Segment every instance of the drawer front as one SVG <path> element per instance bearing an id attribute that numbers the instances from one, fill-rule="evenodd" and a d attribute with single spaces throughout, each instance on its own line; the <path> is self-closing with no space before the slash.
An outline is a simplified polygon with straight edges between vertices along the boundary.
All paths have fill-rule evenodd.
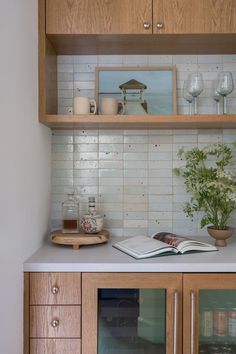
<path id="1" fill-rule="evenodd" d="M 81 343 L 80 339 L 31 339 L 30 342 L 30 354 L 81 354 Z"/>
<path id="2" fill-rule="evenodd" d="M 30 337 L 39 338 L 80 338 L 81 334 L 81 306 L 30 306 Z"/>
<path id="3" fill-rule="evenodd" d="M 74 305 L 81 304 L 81 273 L 30 273 L 30 304 L 33 305 L 70 305 Z"/>

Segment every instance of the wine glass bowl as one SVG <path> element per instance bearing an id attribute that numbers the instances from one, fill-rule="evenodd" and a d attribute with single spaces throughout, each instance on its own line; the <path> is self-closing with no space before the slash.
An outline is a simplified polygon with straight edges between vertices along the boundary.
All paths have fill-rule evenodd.
<path id="1" fill-rule="evenodd" d="M 188 86 L 188 90 L 190 94 L 194 97 L 196 97 L 200 95 L 200 94 L 203 90 L 203 81 L 202 74 L 200 73 L 192 73 L 189 75 L 188 82 L 189 82 Z"/>
<path id="2" fill-rule="evenodd" d="M 194 100 L 194 114 L 197 114 L 197 98 L 201 93 L 202 92 L 204 87 L 202 75 L 201 73 L 196 72 L 194 73 L 189 74 L 188 79 L 188 90 L 189 94 L 193 96 Z"/>
<path id="3" fill-rule="evenodd" d="M 216 90 L 223 98 L 223 114 L 227 114 L 226 100 L 226 96 L 230 94 L 233 91 L 234 87 L 233 77 L 231 72 L 222 72 L 218 74 L 218 82 Z"/>

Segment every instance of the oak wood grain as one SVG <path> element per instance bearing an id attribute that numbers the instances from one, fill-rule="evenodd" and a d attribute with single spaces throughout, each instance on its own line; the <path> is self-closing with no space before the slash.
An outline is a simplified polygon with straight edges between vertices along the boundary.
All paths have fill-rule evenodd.
<path id="1" fill-rule="evenodd" d="M 120 1 L 114 0 L 101 0 L 97 1 L 91 0 L 46 0 L 46 30 L 47 34 L 124 34 L 133 33 L 138 34 L 142 33 L 145 34 L 152 33 L 152 0 L 124 0 Z M 144 27 L 144 22 L 148 22 L 150 24 L 150 28 L 146 29 Z"/>
<path id="2" fill-rule="evenodd" d="M 73 249 L 75 249 L 79 250 L 80 246 L 84 246 L 88 245 L 99 244 L 107 242 L 109 239 L 109 233 L 107 230 L 103 230 L 95 234 L 81 233 L 83 232 L 77 233 L 64 233 L 60 230 L 56 230 L 51 233 L 50 237 L 52 242 L 56 244 L 73 246 Z"/>
<path id="3" fill-rule="evenodd" d="M 65 35 L 61 34 L 55 35 L 47 35 L 57 54 L 66 55 L 73 55 L 84 54 L 88 55 L 111 54 L 117 55 L 130 54 L 142 55 L 167 54 L 171 55 L 178 54 L 186 55 L 190 54 L 194 55 L 219 54 L 236 54 L 236 33 L 235 33 L 224 34 L 220 33 L 202 34 L 190 33 L 192 34 L 174 34 L 148 35 Z"/>
<path id="4" fill-rule="evenodd" d="M 29 344 L 30 328 L 30 313 L 29 309 L 30 309 L 29 305 L 30 301 L 30 274 L 27 272 L 25 272 L 24 275 L 24 328 L 23 347 L 23 353 L 25 354 L 29 354 L 30 352 Z"/>
<path id="5" fill-rule="evenodd" d="M 48 305 L 50 304 L 55 305 L 74 305 L 81 304 L 81 273 L 43 273 L 30 273 L 30 305 Z M 52 288 L 55 287 L 59 289 L 58 293 L 53 293 Z"/>
<path id="6" fill-rule="evenodd" d="M 30 354 L 81 354 L 81 340 L 79 339 L 73 339 L 69 338 L 71 339 L 31 339 L 30 342 Z"/>
<path id="7" fill-rule="evenodd" d="M 153 32 L 159 34 L 165 33 L 174 34 L 181 33 L 185 34 L 189 33 L 202 33 L 206 34 L 213 33 L 236 33 L 236 7 L 235 0 L 174 0 L 170 1 L 162 0 L 153 0 Z M 156 25 L 159 21 L 165 25 L 159 30 Z"/>
<path id="8" fill-rule="evenodd" d="M 123 129 L 131 129 L 142 128 L 149 129 L 153 128 L 160 129 L 195 129 L 199 128 L 204 129 L 217 128 L 215 129 L 230 128 L 236 128 L 236 115 L 183 115 L 159 116 L 147 115 L 143 116 L 125 115 L 92 115 L 47 115 L 44 124 L 51 128 L 63 129 L 67 128 L 74 129 L 72 128 L 83 129 L 95 129 L 99 128 L 106 129 Z"/>
<path id="9" fill-rule="evenodd" d="M 230 289 L 236 289 L 236 278 L 235 274 L 224 273 L 220 273 L 216 274 L 212 273 L 210 274 L 183 274 L 183 305 L 184 303 L 183 312 L 183 319 L 184 317 L 183 326 L 183 354 L 190 354 L 190 333 L 191 325 L 190 327 L 191 305 L 191 292 L 194 292 L 195 300 L 195 318 L 194 322 L 195 332 L 194 339 L 195 337 L 195 352 L 198 353 L 198 344 L 199 336 L 198 338 L 199 318 L 199 302 L 198 304 L 199 296 L 199 289 L 215 289 L 219 290 Z"/>
<path id="10" fill-rule="evenodd" d="M 57 56 L 52 44 L 46 37 L 45 32 L 45 23 L 46 19 L 45 8 L 45 0 L 38 0 L 38 37 L 39 35 L 38 44 L 38 73 L 39 95 L 39 121 L 44 122 L 46 114 L 56 114 L 57 110 Z"/>
<path id="11" fill-rule="evenodd" d="M 169 354 L 173 353 L 173 324 L 174 312 L 173 299 L 174 291 L 177 290 L 179 295 L 179 300 L 178 305 L 179 309 L 178 330 L 178 353 L 181 353 L 181 339 L 182 327 L 181 329 L 182 317 L 181 315 L 182 311 L 182 275 L 177 273 L 176 274 L 172 273 L 148 273 L 83 273 L 82 276 L 82 338 L 82 353 L 97 354 L 97 338 L 98 330 L 97 326 L 98 320 L 98 302 L 97 293 L 98 289 L 115 288 L 121 289 L 124 288 L 128 288 L 137 289 L 135 288 L 167 289 L 166 300 L 166 353 Z"/>
<path id="12" fill-rule="evenodd" d="M 30 337 L 37 338 L 80 338 L 81 334 L 81 306 L 51 306 L 30 306 Z M 52 320 L 58 320 L 60 324 L 56 327 L 52 326 Z"/>

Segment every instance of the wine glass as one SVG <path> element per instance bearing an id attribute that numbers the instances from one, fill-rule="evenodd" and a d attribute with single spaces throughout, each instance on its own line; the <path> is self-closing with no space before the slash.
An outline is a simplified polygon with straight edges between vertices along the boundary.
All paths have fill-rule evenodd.
<path id="1" fill-rule="evenodd" d="M 197 72 L 195 73 L 193 73 L 189 74 L 188 79 L 188 92 L 193 96 L 194 100 L 194 114 L 197 114 L 197 98 L 201 93 L 202 92 L 204 87 L 203 82 L 202 74 Z"/>
<path id="2" fill-rule="evenodd" d="M 223 98 L 223 114 L 227 114 L 226 101 L 226 96 L 232 92 L 234 88 L 234 86 L 233 77 L 231 72 L 222 72 L 218 74 L 218 80 L 217 91 Z"/>
<path id="3" fill-rule="evenodd" d="M 214 80 L 212 85 L 213 97 L 213 98 L 216 103 L 216 112 L 219 116 L 220 112 L 220 102 L 222 98 L 222 97 L 218 91 L 217 92 L 218 81 L 216 80 Z"/>
<path id="4" fill-rule="evenodd" d="M 183 97 L 188 103 L 188 114 L 191 115 L 192 113 L 192 103 L 194 99 L 194 97 L 189 93 L 188 88 L 188 82 L 189 81 L 185 80 L 183 86 Z"/>

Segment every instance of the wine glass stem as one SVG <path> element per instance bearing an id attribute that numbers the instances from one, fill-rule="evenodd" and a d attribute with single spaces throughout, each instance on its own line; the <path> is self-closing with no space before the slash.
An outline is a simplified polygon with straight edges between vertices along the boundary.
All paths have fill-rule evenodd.
<path id="1" fill-rule="evenodd" d="M 197 97 L 194 97 L 194 114 L 197 114 Z"/>
<path id="2" fill-rule="evenodd" d="M 192 102 L 189 102 L 189 112 L 188 112 L 190 116 L 192 113 Z"/>
<path id="3" fill-rule="evenodd" d="M 223 114 L 227 114 L 226 101 L 226 96 L 223 96 Z"/>
<path id="4" fill-rule="evenodd" d="M 220 101 L 216 101 L 216 112 L 219 116 L 220 112 Z"/>

